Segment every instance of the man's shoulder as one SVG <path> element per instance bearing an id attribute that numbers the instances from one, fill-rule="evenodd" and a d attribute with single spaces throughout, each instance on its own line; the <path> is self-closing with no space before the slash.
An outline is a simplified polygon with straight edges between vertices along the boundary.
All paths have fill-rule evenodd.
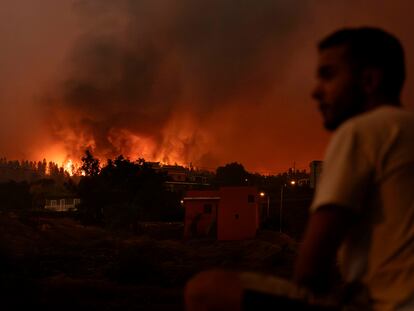
<path id="1" fill-rule="evenodd" d="M 373 159 L 376 157 L 375 153 L 382 151 L 389 147 L 397 141 L 407 148 L 407 144 L 411 144 L 414 139 L 414 113 L 410 111 L 397 107 L 389 106 L 382 106 L 370 111 L 363 113 L 348 120 L 341 125 L 335 132 L 331 140 L 330 146 L 336 151 L 337 148 L 342 148 L 345 143 L 351 148 L 355 148 L 356 145 Z"/>
<path id="2" fill-rule="evenodd" d="M 365 133 L 368 132 L 385 131 L 390 128 L 400 127 L 405 128 L 410 128 L 414 131 L 414 112 L 406 110 L 402 108 L 388 105 L 384 105 L 372 110 L 365 112 L 354 117 L 346 121 L 339 129 L 343 131 L 352 130 L 358 133 L 359 132 Z"/>

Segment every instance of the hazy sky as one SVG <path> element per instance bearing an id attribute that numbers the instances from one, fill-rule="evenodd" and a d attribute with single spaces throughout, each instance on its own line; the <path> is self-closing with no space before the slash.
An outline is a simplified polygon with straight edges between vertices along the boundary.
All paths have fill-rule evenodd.
<path id="1" fill-rule="evenodd" d="M 149 160 L 161 160 L 172 163 L 176 162 L 214 169 L 218 165 L 236 161 L 242 163 L 248 170 L 269 173 L 284 171 L 296 163 L 296 168 L 307 169 L 310 161 L 322 158 L 329 136 L 324 132 L 316 105 L 310 98 L 316 62 L 316 41 L 337 28 L 348 26 L 380 26 L 399 37 L 405 47 L 408 77 L 403 97 L 404 105 L 413 108 L 414 90 L 410 87 L 414 70 L 414 42 L 412 10 L 414 5 L 408 0 L 385 1 L 271 0 L 252 1 L 248 0 L 118 0 L 2 0 L 0 6 L 0 155 L 13 159 L 48 159 L 61 162 L 68 158 L 79 158 L 85 147 L 89 146 L 102 158 L 123 154 L 132 158 L 143 157 Z"/>

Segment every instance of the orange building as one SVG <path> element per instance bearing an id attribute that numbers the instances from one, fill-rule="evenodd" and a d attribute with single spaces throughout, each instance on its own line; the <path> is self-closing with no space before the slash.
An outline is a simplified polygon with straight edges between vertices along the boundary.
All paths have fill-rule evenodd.
<path id="1" fill-rule="evenodd" d="M 184 199 L 185 217 L 185 230 L 184 234 L 185 238 L 204 237 L 213 237 L 219 240 L 239 240 L 253 238 L 259 225 L 258 193 L 256 187 L 224 187 L 217 191 L 188 191 Z"/>

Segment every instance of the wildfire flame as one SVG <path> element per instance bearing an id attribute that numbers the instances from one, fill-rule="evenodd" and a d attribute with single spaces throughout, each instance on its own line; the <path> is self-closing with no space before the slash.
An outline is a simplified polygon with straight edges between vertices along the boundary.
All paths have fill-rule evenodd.
<path id="1" fill-rule="evenodd" d="M 54 144 L 50 144 L 44 149 L 38 150 L 36 158 L 44 158 L 57 164 L 61 167 L 71 176 L 83 173 L 78 169 L 81 165 L 81 159 L 86 149 L 90 150 L 95 158 L 99 159 L 101 165 L 105 165 L 107 159 L 116 157 L 121 155 L 133 161 L 143 158 L 147 161 L 154 162 L 159 162 L 164 165 L 171 164 L 185 165 L 197 158 L 198 150 L 198 145 L 191 144 L 192 140 L 192 132 L 193 124 L 187 124 L 190 122 L 181 119 L 181 121 L 170 122 L 164 130 L 162 141 L 150 135 L 138 134 L 123 128 L 114 128 L 109 131 L 107 140 L 112 148 L 98 148 L 94 138 L 81 127 L 77 128 L 77 134 L 73 128 L 66 128 L 59 133 L 62 138 L 60 142 Z"/>
<path id="2" fill-rule="evenodd" d="M 63 168 L 65 172 L 66 172 L 71 176 L 73 176 L 75 172 L 75 167 L 73 161 L 70 159 L 65 162 L 67 163 L 63 163 Z"/>

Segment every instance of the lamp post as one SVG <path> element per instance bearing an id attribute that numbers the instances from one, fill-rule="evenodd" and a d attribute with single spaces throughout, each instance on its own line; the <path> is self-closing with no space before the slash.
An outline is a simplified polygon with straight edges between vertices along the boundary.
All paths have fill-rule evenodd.
<path id="1" fill-rule="evenodd" d="M 262 197 L 267 196 L 267 207 L 266 214 L 267 218 L 269 218 L 269 212 L 270 200 L 269 195 L 265 195 L 267 194 L 264 192 L 260 192 L 260 196 Z"/>
<path id="2" fill-rule="evenodd" d="M 282 230 L 282 218 L 283 202 L 283 192 L 284 188 L 286 185 L 287 184 L 283 184 L 281 187 L 280 192 L 280 202 L 279 219 L 279 231 L 281 234 Z"/>
<path id="3" fill-rule="evenodd" d="M 280 193 L 280 206 L 279 217 L 280 215 L 279 224 L 279 231 L 281 234 L 282 230 L 282 221 L 283 201 L 284 187 L 286 187 L 286 184 L 284 184 L 281 186 Z M 296 185 L 296 181 L 291 179 L 290 184 L 292 186 Z"/>

